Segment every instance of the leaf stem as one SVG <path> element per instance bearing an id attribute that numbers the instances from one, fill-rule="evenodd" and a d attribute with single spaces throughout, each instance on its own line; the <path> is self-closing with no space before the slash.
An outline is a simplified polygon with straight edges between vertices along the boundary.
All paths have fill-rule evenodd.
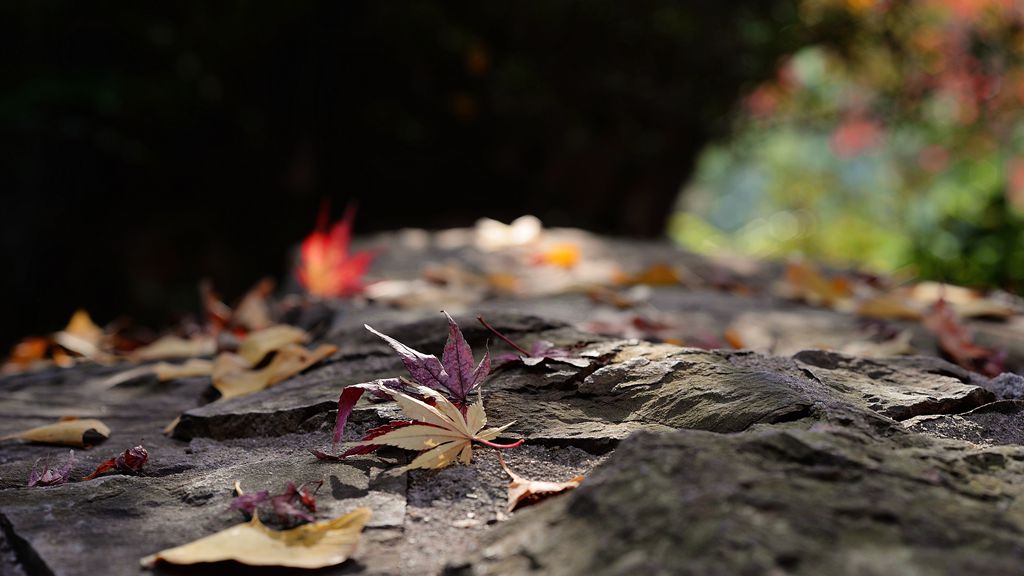
<path id="1" fill-rule="evenodd" d="M 524 443 L 524 439 L 521 439 L 511 444 L 499 444 L 488 441 L 483 439 L 475 438 L 474 441 L 478 442 L 486 446 L 491 447 L 497 449 L 508 449 L 518 447 Z"/>
<path id="2" fill-rule="evenodd" d="M 513 348 L 525 356 L 530 357 L 530 353 L 493 327 L 481 316 L 477 316 L 478 321 L 485 327 L 499 338 L 508 344 Z"/>

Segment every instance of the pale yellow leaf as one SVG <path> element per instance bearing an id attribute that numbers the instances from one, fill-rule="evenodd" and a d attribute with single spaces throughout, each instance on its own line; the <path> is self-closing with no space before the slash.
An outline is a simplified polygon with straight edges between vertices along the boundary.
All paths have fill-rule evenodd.
<path id="1" fill-rule="evenodd" d="M 232 560 L 249 566 L 276 566 L 294 568 L 314 569 L 340 564 L 353 555 L 358 545 L 361 533 L 371 514 L 369 508 L 359 508 L 339 518 L 307 524 L 289 530 L 275 531 L 268 528 L 255 517 L 248 523 L 240 524 L 184 545 L 162 551 L 142 559 L 141 564 L 145 567 L 153 567 L 160 561 L 173 564 L 184 565 Z"/>
<path id="2" fill-rule="evenodd" d="M 954 303 L 953 307 L 955 314 L 961 318 L 1007 318 L 1013 316 L 1017 313 L 1016 309 L 1008 305 L 983 298 L 973 300 L 959 303 Z"/>
<path id="3" fill-rule="evenodd" d="M 171 335 L 160 338 L 149 345 L 134 350 L 129 356 L 132 360 L 141 361 L 204 356 L 210 356 L 216 352 L 216 343 L 213 337 L 207 336 L 198 336 L 187 339 Z"/>
<path id="4" fill-rule="evenodd" d="M 514 421 L 500 427 L 492 428 L 478 432 L 475 436 L 476 438 L 481 440 L 492 441 L 497 438 L 499 434 L 514 424 Z"/>
<path id="5" fill-rule="evenodd" d="M 110 429 L 98 419 L 68 419 L 52 424 L 38 427 L 2 437 L 0 440 L 19 439 L 30 442 L 71 446 L 78 447 L 89 447 L 108 438 L 110 434 Z"/>
<path id="6" fill-rule="evenodd" d="M 429 405 L 422 401 L 397 391 L 382 387 L 382 391 L 391 396 L 398 404 L 403 413 L 407 415 L 410 419 L 436 425 L 446 428 L 452 428 L 455 424 L 451 419 L 444 415 L 441 411 L 434 407 Z M 425 387 L 419 387 L 421 391 L 430 389 Z"/>
<path id="7" fill-rule="evenodd" d="M 435 390 L 425 387 L 419 387 L 418 391 L 424 396 L 434 400 L 434 407 L 455 425 L 456 429 L 468 436 L 472 435 L 465 418 L 462 413 L 452 402 Z"/>
<path id="8" fill-rule="evenodd" d="M 919 320 L 924 317 L 925 307 L 918 302 L 910 298 L 904 290 L 897 290 L 892 292 L 876 295 L 861 302 L 857 305 L 856 312 L 860 315 L 884 319 L 896 319 Z"/>
<path id="9" fill-rule="evenodd" d="M 387 445 L 409 450 L 424 450 L 433 448 L 443 443 L 454 441 L 469 441 L 470 437 L 459 432 L 434 426 L 430 426 L 419 424 L 413 424 L 398 428 L 384 434 L 359 443 L 364 446 L 375 445 Z"/>
<path id="10" fill-rule="evenodd" d="M 328 357 L 337 351 L 337 347 L 326 343 L 311 351 L 297 345 L 291 344 L 279 350 L 268 365 L 258 370 L 253 370 L 245 359 L 237 355 L 225 354 L 220 355 L 215 362 L 212 378 L 213 384 L 221 393 L 223 399 L 245 395 L 268 388 L 301 372 Z"/>
<path id="11" fill-rule="evenodd" d="M 265 356 L 290 344 L 303 344 L 309 341 L 309 335 L 302 329 L 288 325 L 277 325 L 249 333 L 239 346 L 238 354 L 247 360 L 250 364 L 255 365 L 262 361 Z"/>
<path id="12" fill-rule="evenodd" d="M 73 352 L 89 358 L 97 356 L 100 352 L 100 348 L 103 338 L 103 330 L 93 322 L 87 311 L 80 309 L 74 313 L 66 327 L 61 331 L 54 334 L 54 340 L 63 347 Z"/>
<path id="13" fill-rule="evenodd" d="M 250 330 L 260 330 L 272 326 L 271 313 L 267 299 L 272 294 L 275 283 L 272 278 L 264 278 L 248 291 L 237 306 L 232 316 L 232 323 Z"/>
<path id="14" fill-rule="evenodd" d="M 478 398 L 478 401 L 473 404 L 468 408 L 466 418 L 468 429 L 473 434 L 479 433 L 486 425 L 487 420 L 483 407 L 482 398 Z"/>
<path id="15" fill-rule="evenodd" d="M 192 377 L 209 376 L 212 374 L 214 363 L 209 360 L 197 358 L 192 358 L 181 364 L 173 364 L 165 362 L 161 362 L 154 364 L 151 369 L 160 382 Z"/>
<path id="16" fill-rule="evenodd" d="M 472 453 L 472 443 L 470 442 L 465 445 L 462 450 L 459 458 L 460 462 L 467 465 L 471 463 Z"/>
<path id="17" fill-rule="evenodd" d="M 401 471 L 406 471 L 414 469 L 438 469 L 443 468 L 453 463 L 460 452 L 471 445 L 467 440 L 465 444 L 457 442 L 446 443 L 421 453 L 409 464 L 403 467 Z"/>
<path id="18" fill-rule="evenodd" d="M 380 436 L 364 441 L 360 445 L 389 445 L 412 450 L 424 450 L 403 471 L 420 468 L 432 469 L 445 467 L 457 459 L 466 464 L 470 463 L 472 456 L 472 442 L 477 441 L 490 441 L 511 424 L 499 428 L 489 429 L 477 434 L 473 430 L 478 431 L 487 422 L 481 399 L 468 409 L 465 417 L 450 400 L 435 391 L 425 387 L 419 387 L 417 391 L 435 402 L 435 407 L 406 394 L 382 386 L 381 390 L 393 398 L 405 414 L 418 423 L 398 428 Z"/>

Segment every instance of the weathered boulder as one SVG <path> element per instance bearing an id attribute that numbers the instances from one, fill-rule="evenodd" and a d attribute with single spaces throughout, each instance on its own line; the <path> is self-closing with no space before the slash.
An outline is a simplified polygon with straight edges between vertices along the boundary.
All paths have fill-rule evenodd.
<path id="1" fill-rule="evenodd" d="M 716 434 L 696 431 L 642 432 L 627 439 L 575 492 L 529 509 L 485 536 L 475 556 L 449 564 L 449 574 L 723 574 L 1001 574 L 1018 572 L 1024 559 L 1024 509 L 1019 502 L 1023 491 L 1017 479 L 1024 471 L 1024 449 L 1018 446 L 977 450 L 960 443 L 943 443 L 913 438 L 894 424 L 891 437 L 867 436 L 831 426 L 779 430 L 768 427 L 737 434 Z"/>

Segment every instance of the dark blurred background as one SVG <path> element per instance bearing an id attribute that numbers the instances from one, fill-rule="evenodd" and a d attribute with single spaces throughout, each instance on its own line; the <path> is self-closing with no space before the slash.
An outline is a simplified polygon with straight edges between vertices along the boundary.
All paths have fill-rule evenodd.
<path id="1" fill-rule="evenodd" d="M 481 215 L 507 220 L 531 212 L 549 224 L 578 226 L 605 233 L 644 236 L 662 235 L 679 190 L 705 143 L 727 132 L 730 114 L 742 94 L 773 74 L 779 57 L 816 38 L 839 38 L 844 22 L 801 26 L 794 2 L 757 0 L 699 1 L 390 2 L 186 3 L 162 6 L 46 0 L 1 6 L 0 139 L 2 146 L 0 233 L 4 263 L 0 343 L 5 347 L 22 335 L 58 329 L 76 307 L 85 307 L 102 323 L 122 313 L 154 326 L 166 322 L 174 311 L 196 309 L 196 281 L 208 277 L 231 300 L 263 275 L 284 275 L 288 250 L 312 229 L 321 199 L 331 199 L 337 216 L 348 201 L 358 201 L 357 232 L 409 226 L 436 228 L 471 224 Z"/>

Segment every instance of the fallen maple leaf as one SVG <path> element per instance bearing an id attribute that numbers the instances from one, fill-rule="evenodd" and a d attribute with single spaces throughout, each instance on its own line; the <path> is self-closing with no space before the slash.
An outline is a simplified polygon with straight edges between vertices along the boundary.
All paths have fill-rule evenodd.
<path id="1" fill-rule="evenodd" d="M 472 444 L 476 442 L 494 448 L 511 448 L 522 444 L 522 439 L 511 445 L 502 445 L 491 442 L 512 423 L 498 428 L 483 429 L 487 421 L 481 398 L 467 409 L 465 414 L 449 400 L 435 390 L 422 386 L 417 389 L 418 394 L 430 401 L 433 405 L 405 393 L 382 386 L 381 391 L 394 399 L 404 414 L 412 418 L 412 422 L 358 443 L 362 447 L 376 447 L 384 445 L 422 452 L 401 470 L 444 468 L 457 459 L 465 464 L 470 463 L 472 455 Z"/>
<path id="2" fill-rule="evenodd" d="M 490 357 L 488 351 L 474 370 L 472 351 L 465 339 L 458 325 L 450 315 L 445 312 L 449 325 L 449 335 L 440 361 L 436 356 L 421 353 L 384 334 L 377 331 L 368 325 L 363 325 L 366 329 L 385 340 L 399 355 L 413 379 L 423 386 L 436 390 L 444 391 L 458 404 L 465 404 L 468 394 L 480 384 L 490 371 Z"/>
<path id="3" fill-rule="evenodd" d="M 100 464 L 91 474 L 82 478 L 83 481 L 90 480 L 103 473 L 113 470 L 121 473 L 130 475 L 137 474 L 148 460 L 148 451 L 141 445 L 126 450 L 117 456 L 109 459 Z"/>
<path id="4" fill-rule="evenodd" d="M 477 366 L 473 368 L 473 353 L 456 322 L 448 313 L 444 312 L 449 324 L 449 332 L 441 360 L 435 356 L 422 353 L 366 325 L 364 327 L 387 342 L 399 355 L 413 379 L 422 387 L 443 392 L 448 395 L 460 410 L 464 410 L 468 394 L 479 386 L 490 371 L 490 356 L 488 351 Z M 395 389 L 411 396 L 419 395 L 416 387 L 399 378 L 389 378 L 368 383 L 352 385 L 345 388 L 340 395 L 332 446 L 336 448 L 341 439 L 346 422 L 354 407 L 365 391 L 383 398 L 389 398 Z M 340 455 L 329 454 L 318 450 L 310 450 L 319 460 L 336 460 L 348 455 L 372 452 L 377 448 L 369 449 L 357 447 Z"/>
<path id="5" fill-rule="evenodd" d="M 512 479 L 508 487 L 508 496 L 507 511 L 511 512 L 516 508 L 534 504 L 548 497 L 577 488 L 584 478 L 581 474 L 567 481 L 557 482 L 531 480 L 521 477 L 508 468 L 503 458 L 499 453 L 499 461 L 502 468 Z"/>
<path id="6" fill-rule="evenodd" d="M 275 531 L 261 523 L 258 516 L 254 516 L 250 522 L 237 525 L 187 544 L 162 551 L 141 559 L 142 566 L 151 568 L 161 561 L 173 564 L 184 565 L 231 560 L 245 565 L 314 569 L 340 564 L 350 557 L 357 548 L 361 533 L 371 514 L 369 508 L 359 508 L 336 519 L 306 524 L 289 530 Z"/>
<path id="7" fill-rule="evenodd" d="M 373 252 L 363 251 L 349 255 L 349 247 L 354 213 L 354 209 L 349 207 L 342 218 L 327 231 L 327 212 L 326 206 L 321 210 L 316 229 L 301 244 L 301 262 L 298 271 L 299 281 L 310 294 L 327 298 L 337 298 L 348 297 L 363 291 L 362 279 L 375 255 Z"/>
<path id="8" fill-rule="evenodd" d="M 36 471 L 34 466 L 38 465 L 39 460 L 33 465 L 33 469 L 30 473 L 27 485 L 28 487 L 39 486 L 55 486 L 64 484 L 70 479 L 71 473 L 75 462 L 73 449 L 69 454 L 68 458 L 63 467 L 59 469 L 52 469 L 44 465 L 41 471 Z"/>
<path id="9" fill-rule="evenodd" d="M 30 442 L 87 448 L 108 438 L 110 434 L 110 429 L 100 421 L 95 419 L 75 419 L 63 419 L 53 424 L 38 427 L 2 437 L 0 440 L 19 439 Z"/>

